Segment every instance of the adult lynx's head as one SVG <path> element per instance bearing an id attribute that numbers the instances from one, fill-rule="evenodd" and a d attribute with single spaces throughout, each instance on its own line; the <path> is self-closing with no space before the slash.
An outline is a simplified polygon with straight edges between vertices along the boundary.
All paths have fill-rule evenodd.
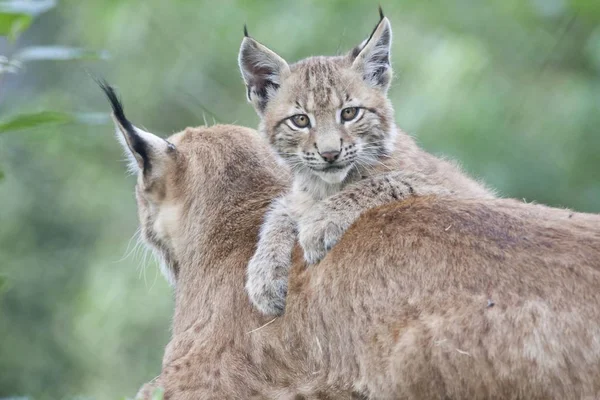
<path id="1" fill-rule="evenodd" d="M 246 34 L 243 40 L 239 55 L 239 63 L 247 89 L 247 95 L 261 118 L 260 129 L 280 155 L 290 166 L 296 175 L 318 177 L 329 184 L 343 182 L 351 170 L 365 168 L 377 163 L 379 158 L 391 151 L 395 132 L 392 108 L 386 94 L 391 81 L 390 50 L 392 35 L 389 20 L 381 14 L 381 19 L 369 38 L 344 56 L 328 56 L 310 57 L 291 65 L 275 53 Z"/>
<path id="2" fill-rule="evenodd" d="M 255 218 L 257 225 L 263 209 L 281 190 L 287 182 L 288 174 L 279 168 L 276 181 L 270 172 L 278 167 L 271 159 L 271 152 L 257 133 L 251 129 L 235 126 L 219 125 L 208 127 L 188 128 L 165 139 L 134 126 L 125 116 L 123 107 L 112 87 L 102 80 L 98 82 L 110 101 L 117 130 L 117 137 L 123 146 L 130 162 L 130 169 L 137 177 L 135 192 L 142 237 L 159 259 L 162 273 L 172 285 L 176 285 L 186 273 L 196 274 L 195 268 L 202 257 L 208 257 L 205 252 L 209 247 L 203 240 L 214 241 L 237 248 L 243 235 L 232 227 L 230 221 L 244 221 L 243 228 L 254 226 L 250 218 Z M 247 241 L 255 243 L 256 231 L 244 232 Z M 256 193 L 250 201 L 247 196 L 251 188 Z M 232 237 L 239 242 L 228 244 Z M 241 140 L 246 146 L 235 146 Z"/>

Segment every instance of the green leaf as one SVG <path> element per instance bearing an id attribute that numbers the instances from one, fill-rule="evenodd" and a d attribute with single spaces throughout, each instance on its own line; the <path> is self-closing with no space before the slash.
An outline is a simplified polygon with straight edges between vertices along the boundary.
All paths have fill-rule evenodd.
<path id="1" fill-rule="evenodd" d="M 10 40 L 14 41 L 17 37 L 29 27 L 33 19 L 31 15 L 24 14 L 0 13 L 0 36 L 7 36 Z"/>
<path id="2" fill-rule="evenodd" d="M 0 36 L 6 36 L 13 41 L 30 26 L 34 17 L 55 7 L 57 2 L 53 0 L 27 1 L 17 0 L 0 1 Z"/>
<path id="3" fill-rule="evenodd" d="M 0 1 L 0 13 L 17 14 L 25 14 L 34 17 L 51 9 L 56 6 L 56 0 L 40 0 L 34 1 L 12 0 L 7 1 Z"/>
<path id="4" fill-rule="evenodd" d="M 0 181 L 2 181 L 4 179 L 5 175 L 3 171 L 1 169 L 0 172 Z"/>
<path id="5" fill-rule="evenodd" d="M 40 126 L 52 124 L 64 124 L 73 121 L 73 116 L 69 114 L 60 112 L 50 111 L 43 111 L 39 112 L 20 114 L 10 117 L 4 120 L 0 121 L 0 133 L 25 129 L 38 127 Z"/>
<path id="6" fill-rule="evenodd" d="M 108 53 L 104 51 L 99 52 L 82 49 L 63 46 L 33 46 L 22 49 L 13 58 L 19 61 L 23 62 L 47 60 L 63 61 L 76 60 L 80 60 L 84 59 L 89 60 L 100 60 L 108 58 Z"/>
<path id="7" fill-rule="evenodd" d="M 2 275 L 0 275 L 0 292 L 1 292 L 5 289 L 7 282 L 6 277 Z"/>

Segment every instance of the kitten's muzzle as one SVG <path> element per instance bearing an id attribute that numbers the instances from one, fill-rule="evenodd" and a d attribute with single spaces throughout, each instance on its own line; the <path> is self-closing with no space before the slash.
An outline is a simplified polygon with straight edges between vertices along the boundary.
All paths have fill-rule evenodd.
<path id="1" fill-rule="evenodd" d="M 329 164 L 333 164 L 339 157 L 341 153 L 342 152 L 335 150 L 337 151 L 332 151 L 320 152 L 318 153 L 324 161 L 328 162 Z"/>
<path id="2" fill-rule="evenodd" d="M 349 163 L 344 162 L 346 163 L 329 164 L 314 166 L 310 166 L 310 168 L 316 171 L 321 172 L 335 172 L 347 168 L 349 164 Z"/>

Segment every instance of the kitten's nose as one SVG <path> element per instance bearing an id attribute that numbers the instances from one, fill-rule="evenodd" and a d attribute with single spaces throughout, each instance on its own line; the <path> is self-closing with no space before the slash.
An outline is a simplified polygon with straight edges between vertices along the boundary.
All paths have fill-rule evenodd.
<path id="1" fill-rule="evenodd" d="M 340 151 L 326 151 L 328 152 L 319 153 L 319 154 L 326 162 L 331 163 L 335 162 L 339 157 L 340 153 Z"/>

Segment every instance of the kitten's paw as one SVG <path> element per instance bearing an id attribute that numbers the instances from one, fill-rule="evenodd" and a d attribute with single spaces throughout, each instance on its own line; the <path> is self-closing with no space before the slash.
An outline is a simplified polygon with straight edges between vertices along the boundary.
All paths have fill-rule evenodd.
<path id="1" fill-rule="evenodd" d="M 266 315 L 279 315 L 283 314 L 285 308 L 287 289 L 287 276 L 283 277 L 280 274 L 277 278 L 272 272 L 280 270 L 282 268 L 261 268 L 265 265 L 254 265 L 252 260 L 248 268 L 248 278 L 246 284 L 246 290 L 253 305 L 262 313 Z"/>
<path id="2" fill-rule="evenodd" d="M 262 314 L 275 316 L 282 315 L 285 308 L 287 288 L 287 281 L 272 281 L 249 285 L 246 288 L 250 299 L 253 304 Z"/>
<path id="3" fill-rule="evenodd" d="M 304 258 L 308 264 L 315 264 L 322 260 L 330 249 L 338 242 L 347 228 L 326 218 L 322 220 L 312 221 L 307 221 L 299 226 L 299 242 L 304 252 Z"/>

